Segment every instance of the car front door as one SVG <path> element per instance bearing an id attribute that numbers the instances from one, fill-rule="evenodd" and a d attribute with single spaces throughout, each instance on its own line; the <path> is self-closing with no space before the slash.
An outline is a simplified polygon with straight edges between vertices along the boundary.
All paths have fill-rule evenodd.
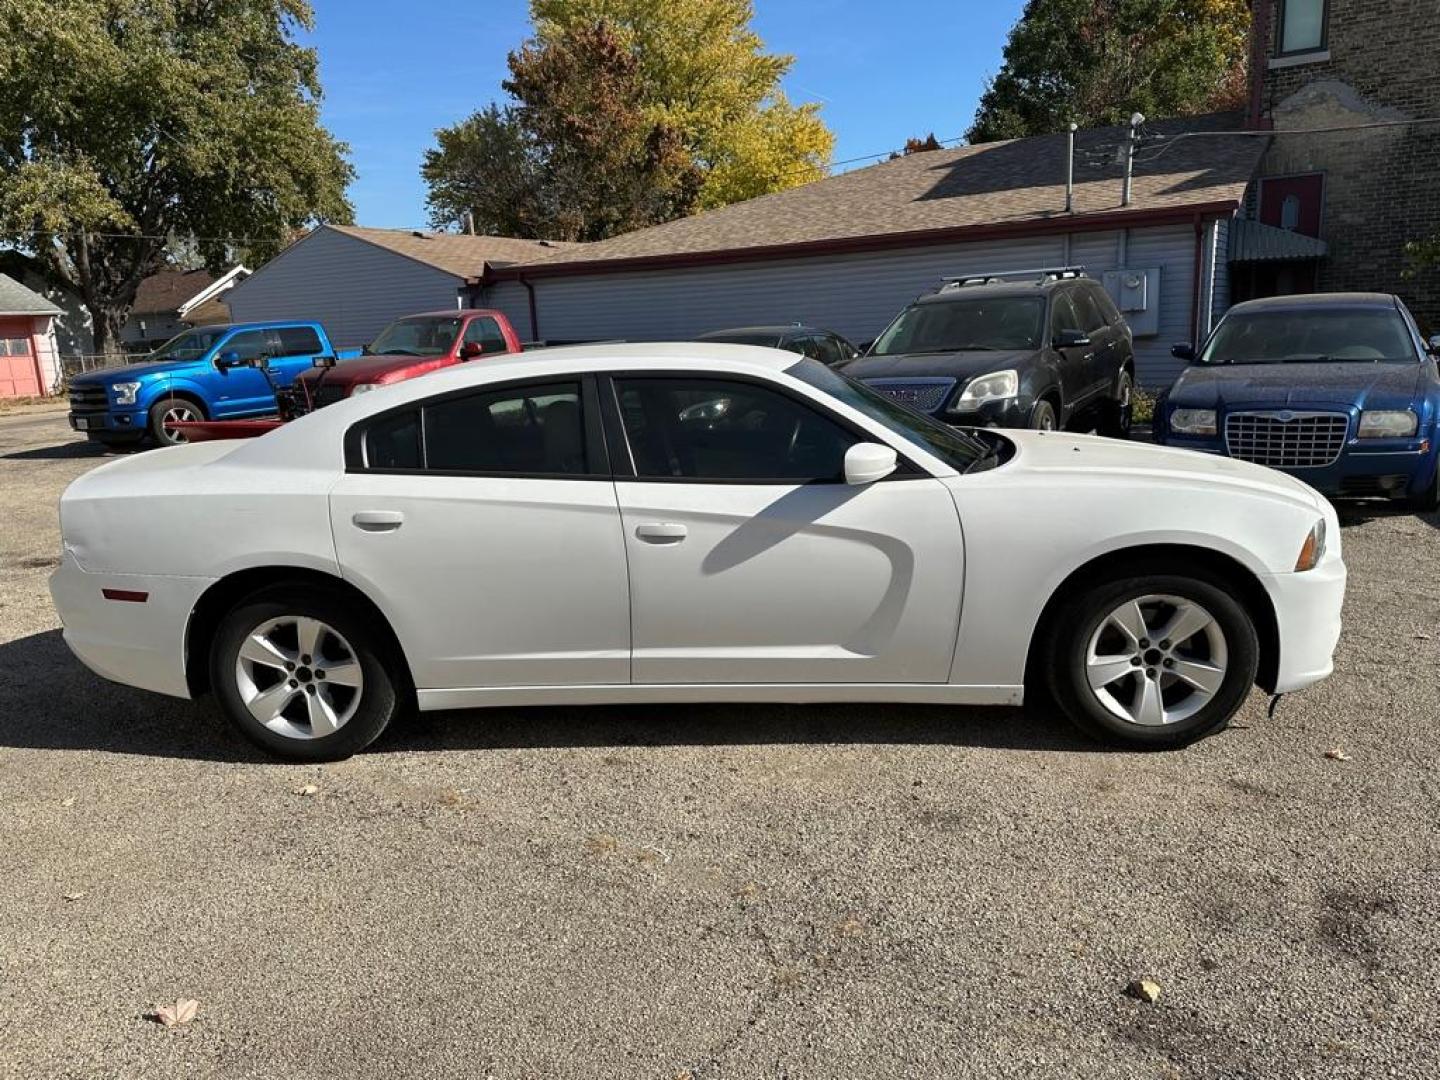
<path id="1" fill-rule="evenodd" d="M 331 523 L 341 571 L 380 603 L 405 650 L 418 690 L 524 686 L 629 683 L 630 637 L 626 559 L 615 492 L 604 457 L 592 379 L 564 376 L 466 390 L 398 408 L 360 423 L 347 439 L 347 471 L 330 496 Z"/>
<path id="2" fill-rule="evenodd" d="M 264 372 L 256 366 L 221 367 L 217 362 L 232 355 L 242 361 L 256 361 L 271 354 L 273 347 L 268 330 L 237 331 L 219 345 L 211 356 L 216 368 L 218 392 L 212 397 L 210 410 L 213 417 L 237 416 L 273 412 L 275 408 L 274 396 Z"/>
<path id="3" fill-rule="evenodd" d="M 619 374 L 601 386 L 612 446 L 621 447 L 616 485 L 629 567 L 634 682 L 641 684 L 874 683 L 946 681 L 953 654 L 963 578 L 963 552 L 956 508 L 944 484 L 912 467 L 877 483 L 850 486 L 843 482 L 843 459 L 848 446 L 875 438 L 848 426 L 812 399 L 777 384 L 731 376 Z"/>
<path id="4" fill-rule="evenodd" d="M 1080 286 L 1073 291 L 1072 298 L 1082 328 L 1092 340 L 1087 365 L 1087 397 L 1097 397 L 1109 391 L 1114 387 L 1119 368 L 1119 353 L 1117 343 L 1121 335 L 1117 329 L 1112 328 L 1097 294 L 1103 294 L 1099 286 Z"/>

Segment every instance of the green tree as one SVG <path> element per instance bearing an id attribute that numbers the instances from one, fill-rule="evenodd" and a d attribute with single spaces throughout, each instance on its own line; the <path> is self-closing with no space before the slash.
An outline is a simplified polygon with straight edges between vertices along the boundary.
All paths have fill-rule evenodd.
<path id="1" fill-rule="evenodd" d="M 166 265 L 171 241 L 194 237 L 194 250 L 213 268 L 240 253 L 253 260 L 268 257 L 301 227 L 319 221 L 349 222 L 353 213 L 344 192 L 353 175 L 345 146 L 331 138 L 318 121 L 320 90 L 315 52 L 294 42 L 294 32 L 311 26 L 311 8 L 299 0 L 0 0 L 0 240 L 15 245 L 2 259 L 10 269 L 32 270 L 49 283 L 77 296 L 91 314 L 97 351 L 113 351 L 141 280 Z"/>
<path id="2" fill-rule="evenodd" d="M 1002 68 L 984 92 L 966 140 L 975 143 L 1059 131 L 1071 120 L 1085 127 L 1124 123 L 1133 111 L 1154 117 L 1192 114 L 1237 106 L 1245 96 L 1249 11 L 1247 0 L 1028 0 L 1021 17 L 1008 38 Z"/>

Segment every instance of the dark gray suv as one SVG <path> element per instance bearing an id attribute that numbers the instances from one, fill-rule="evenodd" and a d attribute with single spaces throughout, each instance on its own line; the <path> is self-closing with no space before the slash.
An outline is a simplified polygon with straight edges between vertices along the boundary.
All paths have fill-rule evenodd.
<path id="1" fill-rule="evenodd" d="M 862 356 L 842 367 L 843 372 L 912 407 L 954 425 L 1050 429 L 1075 425 L 1082 419 L 1107 434 L 1125 437 L 1130 427 L 1134 366 L 1132 333 L 1102 285 L 1077 266 L 957 278 L 907 307 Z"/>

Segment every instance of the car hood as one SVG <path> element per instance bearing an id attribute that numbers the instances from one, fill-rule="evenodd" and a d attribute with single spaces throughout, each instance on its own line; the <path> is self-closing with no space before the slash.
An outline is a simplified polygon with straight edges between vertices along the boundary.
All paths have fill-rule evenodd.
<path id="1" fill-rule="evenodd" d="M 161 361 L 156 362 L 122 365 L 101 369 L 72 377 L 70 386 L 108 385 L 116 381 L 133 381 L 149 376 L 165 374 L 177 375 L 199 363 L 195 361 Z"/>
<path id="2" fill-rule="evenodd" d="M 1382 362 L 1376 363 L 1339 362 L 1335 363 L 1312 363 L 1188 366 L 1173 386 L 1167 398 L 1172 406 L 1192 408 L 1224 408 L 1232 406 L 1300 406 L 1310 404 L 1354 405 L 1363 408 L 1371 403 L 1406 404 L 1414 397 L 1422 373 L 1419 364 Z"/>
<path id="3" fill-rule="evenodd" d="M 1244 489 L 1311 509 L 1325 510 L 1323 498 L 1313 488 L 1287 474 L 1229 457 L 1096 436 L 1065 433 L 1006 430 L 1003 435 L 1014 442 L 1018 451 L 1012 464 L 1021 471 L 1035 473 L 1114 476 L 1117 483 L 1141 477 L 1167 480 L 1194 492 L 1198 498 L 1205 489 Z"/>
<path id="4" fill-rule="evenodd" d="M 326 385 L 352 386 L 364 383 L 379 383 L 397 381 L 451 365 L 455 361 L 448 355 L 429 357 L 394 355 L 363 354 L 357 358 L 340 360 L 335 367 L 327 371 L 324 377 Z M 311 369 L 299 377 L 311 382 L 320 376 L 320 369 Z M 397 374 L 400 378 L 386 378 Z"/>
<path id="5" fill-rule="evenodd" d="M 840 369 L 847 376 L 858 379 L 952 377 L 958 379 L 968 379 L 977 375 L 1013 367 L 1026 362 L 1035 355 L 1036 350 L 967 350 L 954 352 L 898 354 L 879 356 L 863 356 L 851 361 Z"/>

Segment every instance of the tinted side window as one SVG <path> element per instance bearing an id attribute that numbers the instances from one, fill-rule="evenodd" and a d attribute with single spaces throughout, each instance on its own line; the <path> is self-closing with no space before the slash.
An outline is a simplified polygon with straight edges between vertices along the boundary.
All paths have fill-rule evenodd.
<path id="1" fill-rule="evenodd" d="M 1087 288 L 1075 289 L 1071 295 L 1082 329 L 1089 333 L 1095 333 L 1108 327 L 1108 322 L 1095 297 L 1095 291 Z"/>
<path id="2" fill-rule="evenodd" d="M 1081 330 L 1079 318 L 1067 293 L 1057 293 L 1053 296 L 1051 321 L 1052 341 L 1062 330 Z"/>
<path id="3" fill-rule="evenodd" d="M 314 355 L 322 352 L 322 346 L 315 330 L 308 327 L 284 327 L 278 329 L 279 356 L 291 356 Z"/>
<path id="4" fill-rule="evenodd" d="M 550 384 L 515 387 L 435 402 L 424 407 L 425 464 L 428 469 L 509 474 L 585 475 L 587 466 L 581 407 L 581 392 L 579 383 L 563 382 Z"/>
<path id="5" fill-rule="evenodd" d="M 1123 321 L 1119 311 L 1110 296 L 1103 287 L 1093 286 L 1090 291 L 1099 307 L 1102 315 L 1106 322 L 1112 326 L 1120 325 Z"/>
<path id="6" fill-rule="evenodd" d="M 419 410 L 409 410 L 382 419 L 370 426 L 365 435 L 365 460 L 368 467 L 375 469 L 418 469 L 422 466 Z"/>
<path id="7" fill-rule="evenodd" d="M 505 339 L 494 319 L 486 317 L 474 319 L 467 325 L 462 342 L 468 344 L 475 343 L 481 345 L 484 354 L 505 352 L 506 346 Z"/>
<path id="8" fill-rule="evenodd" d="M 241 360 L 254 360 L 270 352 L 269 333 L 263 330 L 239 332 L 227 340 L 220 350 L 221 355 L 232 351 L 238 354 Z"/>
<path id="9" fill-rule="evenodd" d="M 616 379 L 621 414 L 639 478 L 685 478 L 716 481 L 843 482 L 844 452 L 856 441 L 845 429 L 807 405 L 777 391 L 755 384 L 717 379 Z"/>

